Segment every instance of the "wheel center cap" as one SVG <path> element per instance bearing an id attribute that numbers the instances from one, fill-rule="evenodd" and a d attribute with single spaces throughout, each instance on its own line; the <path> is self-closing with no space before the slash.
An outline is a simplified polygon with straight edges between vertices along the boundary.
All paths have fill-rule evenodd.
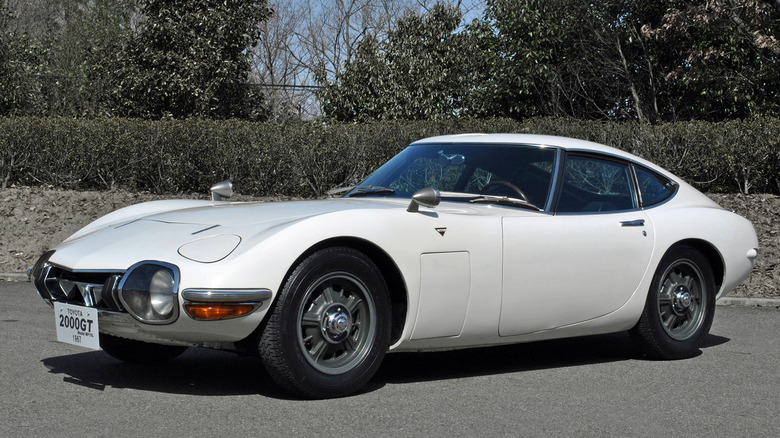
<path id="1" fill-rule="evenodd" d="M 343 333 L 349 327 L 348 315 L 341 313 L 334 315 L 330 315 L 328 323 L 330 332 L 335 334 L 339 334 Z"/>
<path id="2" fill-rule="evenodd" d="M 327 311 L 322 322 L 322 330 L 325 337 L 329 342 L 336 343 L 342 342 L 350 333 L 352 326 L 352 318 L 348 311 L 343 306 L 335 306 Z"/>
<path id="3" fill-rule="evenodd" d="M 678 312 L 683 312 L 687 311 L 690 307 L 692 302 L 691 297 L 689 291 L 685 288 L 681 287 L 675 294 L 673 304 L 674 310 Z"/>

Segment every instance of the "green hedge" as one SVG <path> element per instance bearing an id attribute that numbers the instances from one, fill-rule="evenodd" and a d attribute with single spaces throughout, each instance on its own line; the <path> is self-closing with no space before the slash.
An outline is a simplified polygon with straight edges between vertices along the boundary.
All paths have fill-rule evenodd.
<path id="1" fill-rule="evenodd" d="M 238 192 L 249 195 L 322 196 L 329 188 L 355 183 L 415 139 L 436 135 L 470 132 L 518 132 L 559 135 L 591 140 L 624 149 L 657 163 L 706 191 L 737 192 L 779 192 L 778 165 L 780 161 L 780 119 L 764 118 L 722 123 L 684 122 L 656 126 L 631 123 L 611 123 L 562 119 L 531 119 L 521 122 L 505 119 L 434 122 L 389 122 L 370 124 L 262 124 L 238 121 L 150 121 L 119 119 L 90 120 L 34 118 L 0 118 L 0 184 L 44 185 L 81 190 L 125 189 L 160 193 L 205 192 L 212 183 L 227 178 L 233 179 Z"/>

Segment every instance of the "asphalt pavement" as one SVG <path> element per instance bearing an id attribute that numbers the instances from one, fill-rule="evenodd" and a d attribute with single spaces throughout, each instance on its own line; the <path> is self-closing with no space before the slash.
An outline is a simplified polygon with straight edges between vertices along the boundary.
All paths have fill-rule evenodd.
<path id="1" fill-rule="evenodd" d="M 653 361 L 640 358 L 625 333 L 509 346 L 431 353 L 398 353 L 388 355 L 378 373 L 363 393 L 342 399 L 314 401 L 291 399 L 273 385 L 258 358 L 195 348 L 163 366 L 132 366 L 116 361 L 104 353 L 56 342 L 53 310 L 38 297 L 30 283 L 0 281 L 0 437 L 177 436 L 427 437 L 506 436 L 520 437 L 577 436 L 631 437 L 670 436 L 699 437 L 780 437 L 780 308 L 718 307 L 712 330 L 699 356 L 682 361 Z"/>

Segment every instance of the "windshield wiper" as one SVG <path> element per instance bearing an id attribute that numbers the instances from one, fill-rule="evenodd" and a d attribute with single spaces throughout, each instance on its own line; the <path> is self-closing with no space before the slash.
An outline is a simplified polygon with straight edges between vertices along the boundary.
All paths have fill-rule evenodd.
<path id="1" fill-rule="evenodd" d="M 541 211 L 542 209 L 535 205 L 527 201 L 521 199 L 504 196 L 480 195 L 480 196 L 470 200 L 469 203 L 486 203 L 525 208 L 537 211 Z"/>
<path id="2" fill-rule="evenodd" d="M 470 193 L 452 192 L 444 191 L 440 193 L 441 198 L 468 199 L 470 203 L 486 203 L 525 208 L 536 211 L 542 211 L 542 209 L 535 205 L 527 201 L 517 198 L 505 196 L 486 195 Z"/>
<path id="3" fill-rule="evenodd" d="M 349 194 L 349 197 L 372 196 L 375 195 L 391 195 L 395 193 L 395 190 L 379 186 L 365 186 L 363 187 L 359 187 Z"/>
<path id="4" fill-rule="evenodd" d="M 328 190 L 327 193 L 328 197 L 331 198 L 337 197 L 341 195 L 345 194 L 355 188 L 354 184 L 353 186 L 339 187 Z"/>

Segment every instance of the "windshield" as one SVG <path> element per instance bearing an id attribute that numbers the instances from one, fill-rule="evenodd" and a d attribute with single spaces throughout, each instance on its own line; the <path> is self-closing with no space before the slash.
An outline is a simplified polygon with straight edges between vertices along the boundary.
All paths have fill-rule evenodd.
<path id="1" fill-rule="evenodd" d="M 423 188 L 432 187 L 441 191 L 502 196 L 522 199 L 538 206 L 546 205 L 551 183 L 556 154 L 554 149 L 531 146 L 477 144 L 450 144 L 442 145 L 422 144 L 408 147 L 376 171 L 349 193 L 350 197 L 367 195 L 410 198 L 412 194 Z"/>

